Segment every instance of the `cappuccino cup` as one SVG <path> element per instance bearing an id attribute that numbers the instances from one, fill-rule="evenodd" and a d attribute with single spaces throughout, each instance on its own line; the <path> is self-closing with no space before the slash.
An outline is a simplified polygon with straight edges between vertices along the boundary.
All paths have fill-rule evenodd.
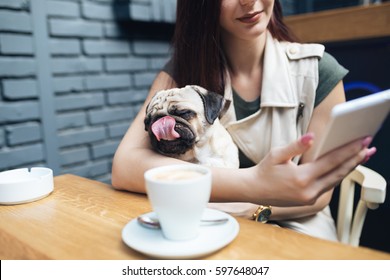
<path id="1" fill-rule="evenodd" d="M 177 241 L 195 239 L 199 233 L 200 223 L 205 209 L 209 201 L 211 192 L 212 181 L 211 170 L 203 166 L 192 164 L 180 164 L 178 165 L 171 165 L 154 168 L 146 171 L 144 175 L 146 187 L 146 191 L 154 211 L 159 219 L 163 235 L 166 239 Z"/>

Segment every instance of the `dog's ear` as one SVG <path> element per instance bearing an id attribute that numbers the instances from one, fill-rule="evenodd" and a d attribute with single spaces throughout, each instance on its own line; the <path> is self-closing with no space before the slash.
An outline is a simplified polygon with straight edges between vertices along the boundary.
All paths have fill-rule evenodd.
<path id="1" fill-rule="evenodd" d="M 208 91 L 200 87 L 196 86 L 191 86 L 199 95 L 201 98 L 203 102 L 205 114 L 206 119 L 209 124 L 213 124 L 215 120 L 219 115 L 224 103 L 224 98 L 220 95 L 214 92 Z"/>

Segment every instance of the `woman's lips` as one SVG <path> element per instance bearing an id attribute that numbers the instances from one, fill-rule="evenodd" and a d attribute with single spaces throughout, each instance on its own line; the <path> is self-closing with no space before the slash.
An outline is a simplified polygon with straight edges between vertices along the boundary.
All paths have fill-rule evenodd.
<path id="1" fill-rule="evenodd" d="M 240 21 L 240 22 L 247 23 L 253 23 L 257 22 L 260 18 L 261 16 L 261 12 L 254 12 L 256 13 L 247 14 L 239 18 L 236 19 Z"/>

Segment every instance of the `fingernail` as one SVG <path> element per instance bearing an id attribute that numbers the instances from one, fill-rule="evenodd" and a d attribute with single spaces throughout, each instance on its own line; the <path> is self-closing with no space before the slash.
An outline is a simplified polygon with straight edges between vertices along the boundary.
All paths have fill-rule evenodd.
<path id="1" fill-rule="evenodd" d="M 369 149 L 366 154 L 366 158 L 368 156 L 369 157 L 373 156 L 377 151 L 376 147 L 373 147 Z"/>
<path id="2" fill-rule="evenodd" d="M 369 146 L 373 139 L 370 135 L 369 137 L 364 138 L 362 142 L 363 147 L 365 148 Z"/>
<path id="3" fill-rule="evenodd" d="M 377 149 L 374 147 L 368 150 L 364 159 L 362 162 L 362 164 L 366 163 L 371 157 L 372 156 L 376 153 Z"/>
<path id="4" fill-rule="evenodd" d="M 300 140 L 302 144 L 307 145 L 311 144 L 311 142 L 312 142 L 314 138 L 314 134 L 312 133 L 308 133 L 304 135 L 303 135 Z"/>

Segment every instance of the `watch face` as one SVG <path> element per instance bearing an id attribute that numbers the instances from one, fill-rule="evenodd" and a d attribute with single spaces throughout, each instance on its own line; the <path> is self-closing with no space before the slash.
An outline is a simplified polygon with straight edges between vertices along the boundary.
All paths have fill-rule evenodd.
<path id="1" fill-rule="evenodd" d="M 259 222 L 266 223 L 268 220 L 272 212 L 271 213 L 271 209 L 267 208 L 264 209 L 259 213 L 257 221 Z"/>

